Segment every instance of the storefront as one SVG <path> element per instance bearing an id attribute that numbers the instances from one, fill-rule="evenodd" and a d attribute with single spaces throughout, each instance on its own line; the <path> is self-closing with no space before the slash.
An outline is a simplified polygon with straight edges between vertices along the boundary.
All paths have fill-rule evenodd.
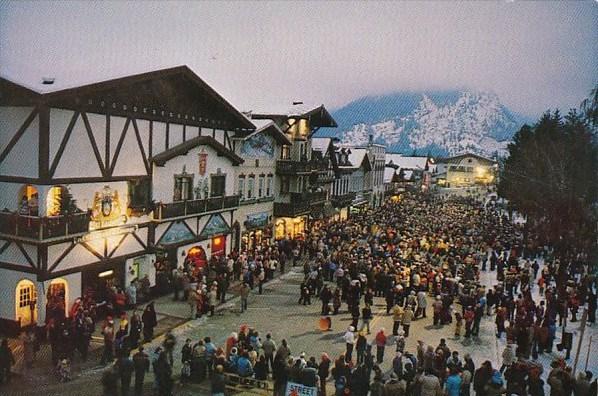
<path id="1" fill-rule="evenodd" d="M 270 244 L 272 237 L 272 226 L 270 222 L 270 214 L 267 212 L 261 212 L 247 215 L 247 218 L 244 223 L 245 232 L 243 232 L 241 239 L 241 248 L 243 251 L 248 250 L 253 250 L 260 246 L 267 246 Z"/>
<path id="2" fill-rule="evenodd" d="M 297 216 L 299 217 L 290 218 L 286 217 L 278 218 L 275 222 L 275 236 L 276 240 L 285 239 L 285 238 L 292 239 L 302 239 L 306 228 L 307 220 L 307 216 Z"/>
<path id="3" fill-rule="evenodd" d="M 89 298 L 98 303 L 104 301 L 110 301 L 111 289 L 113 287 L 124 289 L 125 285 L 125 260 L 97 265 L 93 265 L 81 272 L 81 285 L 84 298 Z"/>

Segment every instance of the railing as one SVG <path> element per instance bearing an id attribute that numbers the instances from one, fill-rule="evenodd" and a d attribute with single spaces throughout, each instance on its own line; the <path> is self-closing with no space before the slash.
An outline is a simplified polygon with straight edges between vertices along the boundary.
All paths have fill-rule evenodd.
<path id="1" fill-rule="evenodd" d="M 154 219 L 160 220 L 197 214 L 208 212 L 221 210 L 238 207 L 239 205 L 239 198 L 238 194 L 233 196 L 215 197 L 204 199 L 182 201 L 158 204 L 156 209 L 154 212 Z"/>
<path id="2" fill-rule="evenodd" d="M 293 217 L 309 213 L 311 207 L 308 202 L 294 203 L 278 203 L 274 202 L 274 216 L 281 217 Z"/>
<path id="3" fill-rule="evenodd" d="M 334 207 L 342 207 L 350 205 L 352 203 L 356 196 L 355 192 L 350 192 L 345 194 L 333 196 L 331 197 L 331 201 Z"/>
<path id="4" fill-rule="evenodd" d="M 329 167 L 327 161 L 305 161 L 283 160 L 277 160 L 276 165 L 276 169 L 277 173 L 282 174 L 289 174 L 310 173 L 314 171 L 322 172 L 323 171 L 327 171 Z"/>
<path id="5" fill-rule="evenodd" d="M 300 193 L 294 192 L 290 193 L 290 203 L 274 203 L 274 215 L 282 217 L 292 217 L 309 213 L 312 205 L 315 205 L 326 201 L 327 197 L 326 191 L 319 192 L 304 192 Z"/>
<path id="6" fill-rule="evenodd" d="M 300 192 L 302 193 L 292 192 L 290 193 L 291 203 L 296 204 L 302 203 L 313 204 L 325 201 L 327 198 L 327 194 L 325 190 L 320 192 Z"/>
<path id="7" fill-rule="evenodd" d="M 0 233 L 15 236 L 39 240 L 44 239 L 69 236 L 89 232 L 90 212 L 56 216 L 42 217 L 19 215 L 18 213 L 4 212 L 0 212 Z"/>

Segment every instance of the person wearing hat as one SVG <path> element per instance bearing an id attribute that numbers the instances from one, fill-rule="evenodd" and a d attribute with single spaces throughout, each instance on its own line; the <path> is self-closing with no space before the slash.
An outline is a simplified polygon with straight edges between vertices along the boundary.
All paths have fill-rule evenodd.
<path id="1" fill-rule="evenodd" d="M 350 362 L 352 359 L 352 353 L 354 348 L 355 340 L 355 335 L 354 333 L 355 329 L 353 326 L 349 326 L 346 333 L 344 334 L 343 338 L 346 344 L 346 349 L 345 358 L 346 362 Z"/>
<path id="2" fill-rule="evenodd" d="M 143 392 L 143 386 L 145 374 L 149 371 L 150 363 L 148 355 L 144 351 L 143 346 L 140 346 L 137 353 L 133 354 L 133 360 L 135 376 L 134 391 L 134 396 L 141 396 Z"/>
<path id="3" fill-rule="evenodd" d="M 103 340 L 104 338 L 104 348 L 100 363 L 100 364 L 104 365 L 113 361 L 114 359 L 113 355 L 114 351 L 114 341 L 115 337 L 114 326 L 114 322 L 112 317 L 108 316 L 105 324 L 102 330 Z"/>

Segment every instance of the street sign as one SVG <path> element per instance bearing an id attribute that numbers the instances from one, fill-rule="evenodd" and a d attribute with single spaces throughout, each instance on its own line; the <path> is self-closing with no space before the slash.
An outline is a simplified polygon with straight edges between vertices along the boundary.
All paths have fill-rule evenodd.
<path id="1" fill-rule="evenodd" d="M 317 387 L 311 387 L 305 386 L 301 384 L 290 382 L 288 382 L 286 387 L 285 396 L 317 396 L 318 392 Z"/>

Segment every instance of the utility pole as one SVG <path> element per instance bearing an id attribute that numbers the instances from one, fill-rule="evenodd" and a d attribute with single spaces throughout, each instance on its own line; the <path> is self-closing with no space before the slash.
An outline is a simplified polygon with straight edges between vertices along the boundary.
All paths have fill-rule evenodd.
<path id="1" fill-rule="evenodd" d="M 593 335 L 590 335 L 590 337 L 589 341 L 587 354 L 586 358 L 584 371 L 587 371 L 589 359 L 592 342 Z"/>
<path id="2" fill-rule="evenodd" d="M 580 332 L 577 350 L 574 363 L 573 370 L 573 374 L 575 374 L 579 357 L 580 352 L 583 339 L 585 331 L 588 310 L 585 307 L 584 310 L 581 320 L 580 328 Z M 588 357 L 589 355 L 589 350 L 588 352 Z"/>

